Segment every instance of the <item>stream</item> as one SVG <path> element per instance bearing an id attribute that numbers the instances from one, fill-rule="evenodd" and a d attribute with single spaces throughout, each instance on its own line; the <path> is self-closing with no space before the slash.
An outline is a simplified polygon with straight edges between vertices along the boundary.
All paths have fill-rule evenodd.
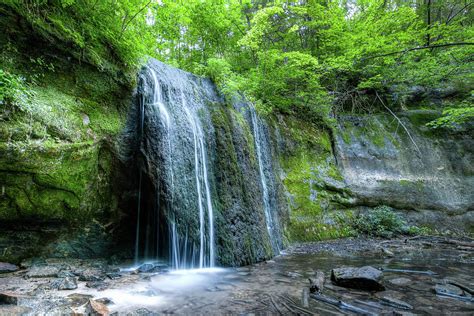
<path id="1" fill-rule="evenodd" d="M 21 295 L 17 305 L 0 305 L 0 315 L 8 313 L 8 308 L 23 308 L 23 314 L 60 314 L 66 311 L 83 312 L 90 298 L 103 302 L 111 313 L 131 315 L 175 314 L 179 315 L 252 314 L 299 314 L 344 315 L 352 312 L 309 298 L 305 298 L 309 285 L 308 278 L 314 276 L 316 270 L 322 270 L 326 277 L 323 294 L 361 308 L 373 314 L 420 315 L 430 314 L 471 315 L 474 311 L 472 297 L 467 293 L 466 300 L 436 295 L 433 290 L 435 285 L 453 281 L 473 289 L 474 285 L 473 268 L 474 258 L 472 249 L 450 243 L 448 239 L 427 237 L 410 240 L 399 239 L 389 240 L 351 239 L 296 245 L 292 246 L 274 259 L 245 267 L 171 270 L 161 263 L 149 264 L 137 269 L 125 263 L 120 265 L 109 265 L 101 261 L 47 260 L 41 264 L 33 263 L 30 267 L 13 273 L 0 275 L 0 291 Z M 387 290 L 379 292 L 370 292 L 334 286 L 329 278 L 331 269 L 344 266 L 362 267 L 367 265 L 388 270 L 384 272 L 382 282 Z M 70 290 L 58 290 L 54 288 L 59 276 L 69 274 L 78 276 L 77 288 Z M 414 308 L 409 310 L 384 304 L 394 299 Z M 58 275 L 46 277 L 37 271 L 53 271 Z M 402 272 L 398 270 L 408 270 L 416 272 Z M 93 281 L 85 282 L 86 276 Z"/>

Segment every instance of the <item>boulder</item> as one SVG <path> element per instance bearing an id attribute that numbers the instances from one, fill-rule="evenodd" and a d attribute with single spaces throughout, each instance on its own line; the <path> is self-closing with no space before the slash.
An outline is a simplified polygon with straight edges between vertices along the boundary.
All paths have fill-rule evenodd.
<path id="1" fill-rule="evenodd" d="M 154 273 L 161 272 L 164 270 L 166 270 L 167 266 L 162 264 L 156 263 L 144 263 L 138 267 L 137 271 L 141 273 Z"/>
<path id="2" fill-rule="evenodd" d="M 26 274 L 27 279 L 28 278 L 41 278 L 56 277 L 60 271 L 59 267 L 55 266 L 45 265 L 33 265 Z"/>
<path id="3" fill-rule="evenodd" d="M 109 315 L 110 312 L 106 305 L 103 304 L 95 300 L 90 299 L 87 304 L 85 310 L 85 311 L 87 315 L 100 316 L 105 316 Z"/>
<path id="4" fill-rule="evenodd" d="M 105 279 L 105 277 L 102 271 L 97 270 L 93 269 L 88 269 L 90 270 L 81 271 L 83 272 L 78 273 L 79 279 L 79 281 L 94 282 L 100 281 L 104 281 Z"/>
<path id="5" fill-rule="evenodd" d="M 343 287 L 363 290 L 372 291 L 384 291 L 385 287 L 379 282 L 382 276 L 382 271 L 379 270 L 370 266 L 366 266 L 361 268 L 351 267 L 346 267 L 334 269 L 331 272 L 331 281 L 336 285 Z"/>
<path id="6" fill-rule="evenodd" d="M 15 315 L 27 315 L 31 313 L 32 311 L 32 309 L 28 307 L 11 305 L 0 305 L 0 315 L 6 315 L 4 316 Z"/>
<path id="7" fill-rule="evenodd" d="M 92 295 L 76 293 L 74 293 L 67 296 L 67 299 L 70 305 L 74 307 L 78 307 L 88 303 L 89 300 L 93 298 L 93 296 Z"/>
<path id="8" fill-rule="evenodd" d="M 2 262 L 0 262 L 0 274 L 3 273 L 5 273 L 14 272 L 18 270 L 18 267 L 16 265 L 8 263 Z"/>
<path id="9" fill-rule="evenodd" d="M 0 292 L 0 305 L 4 304 L 11 305 L 18 305 L 21 300 L 21 299 L 28 298 L 28 296 L 27 296 L 12 292 Z"/>
<path id="10" fill-rule="evenodd" d="M 78 288 L 76 280 L 74 277 L 65 277 L 67 278 L 63 278 L 53 281 L 53 282 L 55 286 L 58 290 L 73 290 Z"/>
<path id="11" fill-rule="evenodd" d="M 106 289 L 107 289 L 108 285 L 106 282 L 100 281 L 91 281 L 86 283 L 86 287 L 91 288 L 98 289 L 96 290 L 102 291 Z"/>

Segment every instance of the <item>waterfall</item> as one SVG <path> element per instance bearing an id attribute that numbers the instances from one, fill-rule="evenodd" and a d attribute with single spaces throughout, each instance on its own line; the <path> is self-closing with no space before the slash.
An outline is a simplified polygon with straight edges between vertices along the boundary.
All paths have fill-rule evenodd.
<path id="1" fill-rule="evenodd" d="M 268 186 L 268 181 L 272 181 L 273 177 L 272 175 L 271 160 L 269 150 L 269 145 L 264 132 L 262 123 L 259 118 L 253 105 L 249 105 L 252 123 L 257 157 L 259 168 L 259 172 L 262 191 L 262 196 L 267 230 L 272 246 L 273 251 L 275 254 L 279 254 L 281 249 L 280 233 L 276 217 L 274 213 L 276 210 L 276 203 L 274 202 L 276 199 L 271 197 Z"/>
<path id="2" fill-rule="evenodd" d="M 215 262 L 214 212 L 208 168 L 208 156 L 205 137 L 199 111 L 204 105 L 187 93 L 192 92 L 192 85 L 187 79 L 185 73 L 164 68 L 157 62 L 145 68 L 141 75 L 143 88 L 140 107 L 140 134 L 141 140 L 140 151 L 145 156 L 146 164 L 140 168 L 135 253 L 135 260 L 144 259 L 163 259 L 166 255 L 171 267 L 178 269 L 213 267 Z M 143 191 L 142 169 L 146 169 L 146 173 L 156 191 L 151 194 L 155 202 L 144 205 Z"/>
<path id="3" fill-rule="evenodd" d="M 280 217 L 286 209 L 281 204 L 281 187 L 275 175 L 276 162 L 272 157 L 273 150 L 268 127 L 263 119 L 258 116 L 251 104 L 240 100 L 225 100 L 211 80 L 193 75 L 151 59 L 140 73 L 135 106 L 131 114 L 126 135 L 130 141 L 125 142 L 135 154 L 130 156 L 136 163 L 138 193 L 133 202 L 137 201 L 135 235 L 135 262 L 160 260 L 166 262 L 174 269 L 189 269 L 213 267 L 218 262 L 223 265 L 237 265 L 260 261 L 279 253 L 282 248 Z"/>

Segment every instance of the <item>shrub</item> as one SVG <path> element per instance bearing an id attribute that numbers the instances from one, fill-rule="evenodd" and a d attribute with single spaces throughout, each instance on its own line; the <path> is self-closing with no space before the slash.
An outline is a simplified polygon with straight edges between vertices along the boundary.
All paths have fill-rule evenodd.
<path id="1" fill-rule="evenodd" d="M 352 226 L 360 233 L 366 234 L 370 236 L 375 236 L 379 237 L 390 238 L 398 234 L 403 234 L 408 232 L 408 227 L 406 222 L 388 206 L 378 206 L 367 213 L 361 214 L 353 220 Z"/>
<path id="2" fill-rule="evenodd" d="M 15 75 L 1 69 L 0 70 L 0 106 L 1 104 L 3 109 L 6 106 L 16 106 L 20 108 L 27 104 L 30 94 L 26 84 L 24 78 Z"/>

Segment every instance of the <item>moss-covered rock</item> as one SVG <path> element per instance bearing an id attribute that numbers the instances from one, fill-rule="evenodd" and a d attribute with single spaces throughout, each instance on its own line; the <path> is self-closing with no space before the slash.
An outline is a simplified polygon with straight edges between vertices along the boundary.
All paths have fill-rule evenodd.
<path id="1" fill-rule="evenodd" d="M 349 225 L 345 224 L 345 218 L 350 216 L 350 213 L 345 211 L 344 200 L 349 198 L 342 176 L 337 167 L 332 150 L 330 133 L 325 129 L 302 120 L 290 117 L 282 117 L 279 126 L 280 134 L 283 143 L 279 160 L 284 173 L 283 182 L 288 193 L 288 203 L 290 210 L 290 219 L 287 229 L 287 236 L 290 241 L 311 241 L 349 236 L 353 232 Z"/>
<path id="2" fill-rule="evenodd" d="M 67 51 L 59 42 L 34 31 L 21 16 L 1 6 L 0 26 L 7 26 L 8 31 L 0 34 L 0 68 L 23 79 L 25 93 L 20 98 L 1 104 L 0 113 L 0 222 L 4 224 L 0 228 L 5 238 L 0 241 L 0 259 L 7 258 L 18 260 L 25 256 L 41 253 L 49 243 L 58 243 L 67 236 L 76 236 L 96 219 L 100 225 L 118 221 L 118 206 L 119 192 L 114 192 L 116 175 L 120 164 L 116 148 L 116 139 L 124 126 L 127 109 L 131 101 L 133 82 L 130 75 L 106 72 L 78 59 Z M 13 227 L 17 227 L 19 239 L 7 232 Z M 28 245 L 28 235 L 37 246 L 33 251 Z"/>

